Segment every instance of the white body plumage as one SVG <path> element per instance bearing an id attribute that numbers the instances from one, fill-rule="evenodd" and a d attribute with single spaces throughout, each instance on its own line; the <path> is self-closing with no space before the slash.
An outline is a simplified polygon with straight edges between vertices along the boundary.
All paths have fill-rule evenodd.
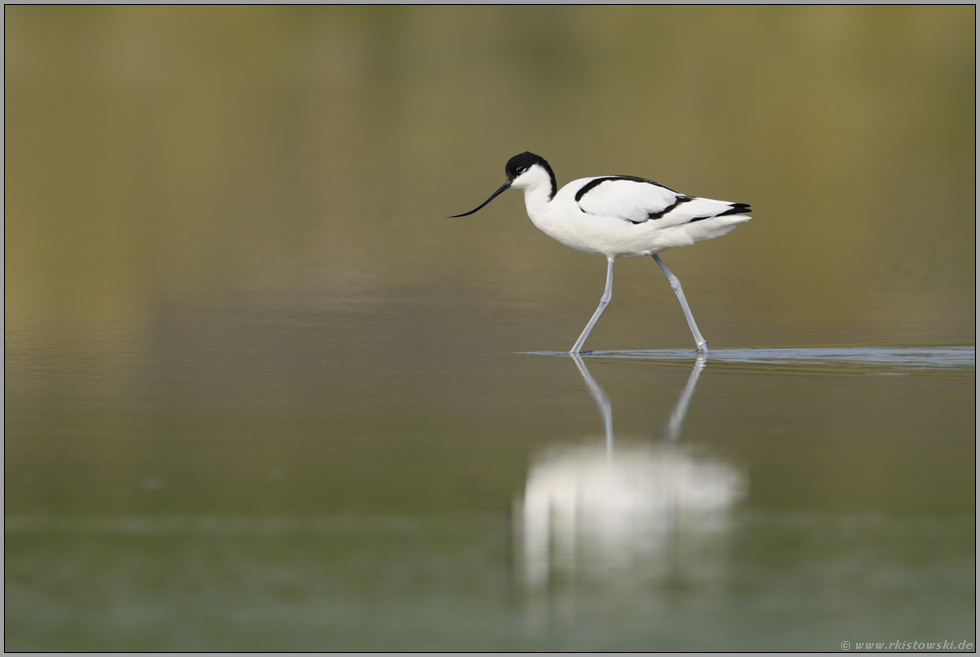
<path id="1" fill-rule="evenodd" d="M 690 246 L 699 241 L 725 235 L 741 223 L 749 221 L 750 217 L 743 214 L 726 214 L 740 204 L 703 198 L 691 198 L 652 182 L 621 176 L 583 178 L 570 182 L 551 197 L 553 183 L 548 171 L 540 165 L 534 165 L 514 179 L 510 187 L 524 190 L 527 212 L 534 225 L 554 239 L 577 250 L 613 258 L 650 256 L 670 248 Z"/>
<path id="2" fill-rule="evenodd" d="M 537 228 L 563 244 L 584 252 L 605 256 L 608 262 L 606 287 L 598 308 L 570 352 L 578 354 L 589 333 L 611 299 L 614 261 L 619 257 L 652 256 L 666 275 L 681 304 L 700 353 L 707 353 L 707 344 L 699 332 L 685 298 L 679 281 L 656 254 L 670 248 L 690 246 L 699 241 L 725 235 L 738 225 L 751 220 L 749 205 L 687 196 L 650 180 L 629 176 L 606 176 L 578 179 L 558 190 L 554 172 L 544 158 L 526 151 L 510 159 L 504 169 L 508 180 L 482 204 L 470 212 L 454 216 L 461 217 L 475 213 L 501 193 L 512 187 L 523 190 L 528 215 Z"/>

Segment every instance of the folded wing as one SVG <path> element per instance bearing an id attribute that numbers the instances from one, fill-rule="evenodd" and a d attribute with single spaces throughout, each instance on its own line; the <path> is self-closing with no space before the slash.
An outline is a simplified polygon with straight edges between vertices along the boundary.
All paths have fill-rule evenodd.
<path id="1" fill-rule="evenodd" d="M 727 215 L 740 215 L 751 210 L 747 204 L 730 202 L 687 196 L 650 180 L 627 176 L 610 176 L 590 179 L 576 192 L 575 199 L 582 211 L 594 215 L 618 218 L 634 224 L 639 224 L 652 221 L 665 228 Z"/>

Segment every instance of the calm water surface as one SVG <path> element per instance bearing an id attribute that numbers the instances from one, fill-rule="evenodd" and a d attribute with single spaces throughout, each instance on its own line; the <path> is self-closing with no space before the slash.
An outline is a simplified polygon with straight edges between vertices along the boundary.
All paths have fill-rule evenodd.
<path id="1" fill-rule="evenodd" d="M 4 367 L 5 649 L 16 650 L 838 650 L 843 642 L 975 642 L 975 7 L 793 8 L 5 8 L 5 340 Z M 506 158 L 529 149 L 548 157 L 561 184 L 580 176 L 622 172 L 652 178 L 688 193 L 752 203 L 754 220 L 724 238 L 662 255 L 680 279 L 712 353 L 699 362 L 676 298 L 650 259 L 617 262 L 615 296 L 578 360 L 565 356 L 602 293 L 605 263 L 549 240 L 531 225 L 515 192 L 464 221 L 444 218 L 472 207 L 500 185 Z"/>
<path id="2" fill-rule="evenodd" d="M 100 649 L 779 649 L 833 649 L 843 640 L 973 640 L 974 536 L 973 348 L 944 350 L 946 358 L 926 366 L 920 350 L 807 350 L 766 350 L 761 362 L 722 351 L 702 365 L 688 351 L 626 359 L 609 353 L 574 359 L 464 346 L 387 350 L 377 336 L 391 330 L 392 315 L 382 309 L 337 311 L 275 300 L 256 318 L 253 301 L 242 307 L 166 308 L 144 336 L 110 336 L 83 354 L 52 337 L 42 350 L 31 337 L 7 330 L 6 588 L 7 646 Z M 487 333 L 504 332 L 501 322 L 485 321 Z M 835 360 L 851 353 L 848 369 Z"/>

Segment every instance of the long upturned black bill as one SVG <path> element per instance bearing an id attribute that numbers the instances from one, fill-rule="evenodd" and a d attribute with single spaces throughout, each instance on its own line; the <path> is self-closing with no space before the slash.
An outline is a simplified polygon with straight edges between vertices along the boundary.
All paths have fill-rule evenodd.
<path id="1" fill-rule="evenodd" d="M 512 182 L 507 181 L 485 201 L 476 208 L 466 213 L 449 217 L 450 218 L 455 218 L 467 216 L 472 214 L 483 208 L 485 206 L 496 197 L 503 192 L 510 188 Z"/>

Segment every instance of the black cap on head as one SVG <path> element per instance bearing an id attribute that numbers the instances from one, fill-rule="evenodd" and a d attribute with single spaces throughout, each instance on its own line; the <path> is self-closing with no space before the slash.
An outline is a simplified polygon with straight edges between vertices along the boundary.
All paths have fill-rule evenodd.
<path id="1" fill-rule="evenodd" d="M 557 190 L 556 178 L 552 169 L 546 160 L 540 156 L 529 152 L 525 152 L 514 156 L 508 161 L 505 167 L 505 172 L 507 180 L 511 182 L 535 164 L 542 166 L 549 174 L 551 181 L 551 187 L 550 198 L 553 198 Z"/>

